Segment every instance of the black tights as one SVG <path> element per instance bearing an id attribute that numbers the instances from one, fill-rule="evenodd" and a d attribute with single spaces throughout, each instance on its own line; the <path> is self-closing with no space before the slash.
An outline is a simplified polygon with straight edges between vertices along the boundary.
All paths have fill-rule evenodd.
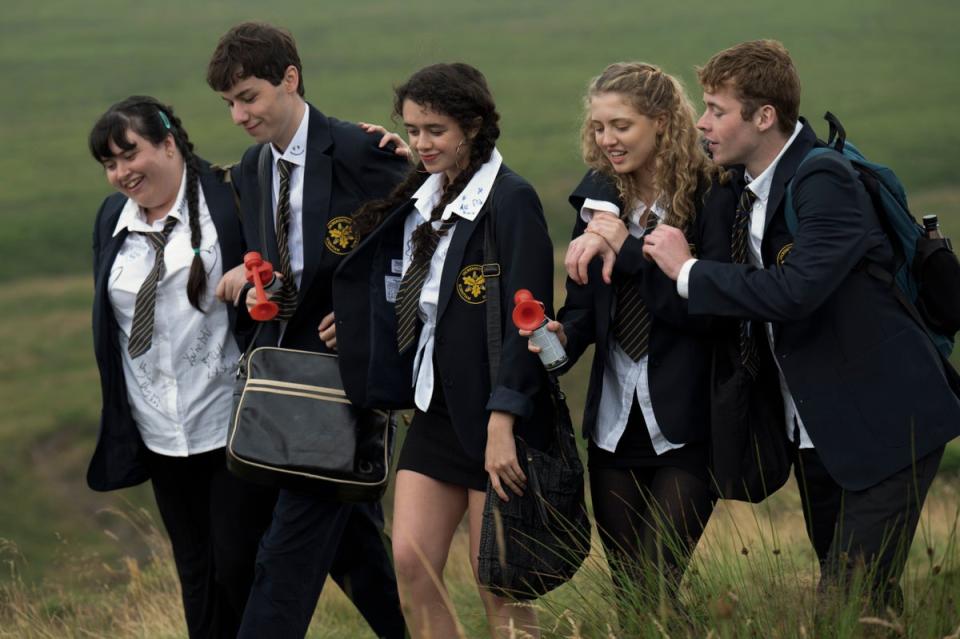
<path id="1" fill-rule="evenodd" d="M 713 509 L 715 500 L 707 483 L 692 473 L 676 467 L 626 469 L 610 468 L 591 468 L 590 483 L 595 517 L 615 583 L 619 587 L 652 595 L 658 579 L 652 582 L 650 577 L 662 574 L 666 579 L 666 585 L 672 593 L 678 586 L 690 557 Z"/>

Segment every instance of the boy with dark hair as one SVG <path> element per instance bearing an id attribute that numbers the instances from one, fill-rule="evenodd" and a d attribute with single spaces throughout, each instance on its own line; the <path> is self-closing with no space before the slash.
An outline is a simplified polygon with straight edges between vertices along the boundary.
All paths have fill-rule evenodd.
<path id="1" fill-rule="evenodd" d="M 301 65 L 294 40 L 288 32 L 266 24 L 244 23 L 233 28 L 221 38 L 208 66 L 207 83 L 227 101 L 232 119 L 259 143 L 247 150 L 232 174 L 240 198 L 246 246 L 260 249 L 282 275 L 282 285 L 275 298 L 281 308 L 277 319 L 263 325 L 256 343 L 317 352 L 330 352 L 335 346 L 331 290 L 331 274 L 357 241 L 350 231 L 350 216 L 365 200 L 385 197 L 406 173 L 407 162 L 391 149 L 378 146 L 379 136 L 367 134 L 356 125 L 327 117 L 304 101 Z M 358 608 L 379 637 L 403 637 L 405 632 L 393 569 L 383 542 L 381 504 L 345 504 L 290 490 L 281 490 L 271 525 L 259 545 L 255 579 L 240 630 L 240 637 L 304 637 L 328 572 Z M 258 158 L 262 144 L 271 144 L 273 217 L 267 223 L 268 238 L 259 237 L 261 195 L 258 180 Z M 238 279 L 226 276 L 218 289 L 218 296 L 235 300 L 242 291 Z M 247 306 L 252 305 L 255 291 L 248 291 Z"/>
<path id="2" fill-rule="evenodd" d="M 693 259 L 682 232 L 662 224 L 646 239 L 644 251 L 676 284 L 692 313 L 740 318 L 741 364 L 756 371 L 757 348 L 770 348 L 776 361 L 807 530 L 821 564 L 821 585 L 848 583 L 856 567 L 866 567 L 874 603 L 902 606 L 898 583 L 926 493 L 935 475 L 946 443 L 960 433 L 960 381 L 928 336 L 899 303 L 889 285 L 868 273 L 867 263 L 890 271 L 895 256 L 856 170 L 837 152 L 802 161 L 817 141 L 813 129 L 799 117 L 800 81 L 788 52 L 779 42 L 763 40 L 743 43 L 718 53 L 699 71 L 706 109 L 698 125 L 716 162 L 728 166 L 742 165 L 744 180 L 731 239 L 734 264 Z M 794 235 L 788 231 L 784 213 L 785 190 L 791 181 L 799 224 Z"/>

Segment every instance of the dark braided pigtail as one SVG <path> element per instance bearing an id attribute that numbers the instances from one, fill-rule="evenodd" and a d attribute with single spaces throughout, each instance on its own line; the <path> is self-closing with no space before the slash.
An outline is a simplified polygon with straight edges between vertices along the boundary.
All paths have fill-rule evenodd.
<path id="1" fill-rule="evenodd" d="M 174 115 L 170 107 L 161 107 L 171 122 L 171 129 L 176 145 L 182 156 L 186 167 L 186 180 L 185 197 L 187 205 L 191 244 L 194 254 L 191 264 L 187 287 L 187 294 L 190 304 L 202 312 L 202 305 L 207 289 L 207 273 L 200 253 L 201 239 L 201 231 L 199 219 L 199 175 L 198 162 L 193 152 L 193 146 L 179 118 Z"/>

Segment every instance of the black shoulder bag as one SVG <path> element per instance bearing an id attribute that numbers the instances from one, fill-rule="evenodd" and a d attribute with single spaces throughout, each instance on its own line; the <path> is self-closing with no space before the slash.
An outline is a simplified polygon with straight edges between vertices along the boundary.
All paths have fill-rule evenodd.
<path id="1" fill-rule="evenodd" d="M 253 482 L 313 493 L 332 500 L 353 502 L 374 501 L 381 498 L 387 486 L 393 439 L 396 427 L 394 416 L 390 411 L 355 408 L 345 396 L 336 355 L 272 347 L 254 347 L 261 328 L 260 324 L 239 364 L 233 417 L 227 443 L 227 466 L 235 474 Z M 263 246 L 266 236 L 266 218 L 272 211 L 269 182 L 271 153 L 268 145 L 264 145 L 259 157 L 258 176 L 262 197 L 260 212 L 260 238 Z"/>
<path id="2" fill-rule="evenodd" d="M 527 446 L 522 438 L 516 437 L 518 460 L 529 482 L 523 496 L 512 495 L 509 502 L 502 501 L 488 482 L 483 515 L 479 552 L 479 582 L 495 594 L 520 600 L 534 599 L 565 583 L 575 574 L 590 551 L 590 525 L 585 506 L 583 468 L 577 452 L 575 437 L 565 398 L 554 375 L 548 376 L 554 414 L 553 423 L 545 427 L 555 431 L 554 442 L 544 451 Z M 500 270 L 494 232 L 493 211 L 488 211 L 485 229 L 483 274 L 485 279 L 488 350 L 491 390 L 496 386 L 501 354 L 501 296 L 499 282 Z"/>

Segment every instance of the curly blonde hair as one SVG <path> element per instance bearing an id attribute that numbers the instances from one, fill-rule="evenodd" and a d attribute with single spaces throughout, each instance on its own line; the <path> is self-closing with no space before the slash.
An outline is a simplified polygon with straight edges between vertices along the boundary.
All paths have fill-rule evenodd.
<path id="1" fill-rule="evenodd" d="M 701 182 L 709 184 L 712 179 L 723 179 L 723 171 L 709 159 L 700 143 L 696 125 L 696 112 L 680 81 L 654 65 L 640 62 L 621 62 L 609 65 L 600 75 L 591 80 L 585 98 L 585 114 L 581 130 L 581 151 L 584 162 L 591 168 L 611 177 L 615 180 L 626 211 L 635 207 L 640 198 L 639 177 L 635 174 L 617 174 L 597 143 L 591 123 L 591 99 L 601 94 L 616 93 L 623 97 L 624 101 L 642 115 L 654 119 L 665 116 L 665 123 L 662 133 L 657 136 L 653 185 L 656 200 L 666 213 L 665 222 L 685 230 L 695 216 L 696 207 L 695 196 Z"/>

